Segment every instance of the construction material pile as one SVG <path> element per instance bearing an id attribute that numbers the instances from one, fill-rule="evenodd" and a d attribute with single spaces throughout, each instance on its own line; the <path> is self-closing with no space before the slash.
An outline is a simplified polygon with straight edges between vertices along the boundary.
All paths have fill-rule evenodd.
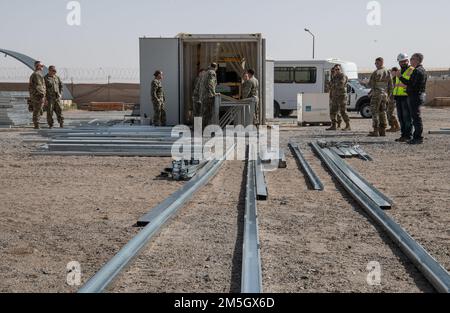
<path id="1" fill-rule="evenodd" d="M 200 161 L 191 159 L 193 160 L 176 160 L 172 161 L 172 168 L 167 168 L 161 173 L 161 177 L 168 177 L 178 181 L 185 181 L 189 180 L 196 175 L 198 171 L 204 167 L 208 163 L 205 161 Z"/>
<path id="2" fill-rule="evenodd" d="M 360 145 L 356 145 L 348 142 L 335 142 L 317 141 L 321 148 L 328 148 L 342 158 L 351 158 L 356 157 L 361 159 L 365 161 L 372 161 L 373 159 L 362 149 Z"/>
<path id="3" fill-rule="evenodd" d="M 32 154 L 39 155 L 85 155 L 108 156 L 151 156 L 168 157 L 172 156 L 172 145 L 181 138 L 178 136 L 172 136 L 172 127 L 158 127 L 122 124 L 112 126 L 88 126 L 64 129 L 41 129 L 37 133 L 41 138 L 26 139 L 25 142 L 34 143 L 44 143 Z M 35 131 L 24 135 L 36 135 Z"/>
<path id="4" fill-rule="evenodd" d="M 0 125 L 7 126 L 18 126 L 27 125 L 31 120 L 31 113 L 29 113 L 28 108 L 27 102 L 28 94 L 24 93 L 0 92 Z"/>

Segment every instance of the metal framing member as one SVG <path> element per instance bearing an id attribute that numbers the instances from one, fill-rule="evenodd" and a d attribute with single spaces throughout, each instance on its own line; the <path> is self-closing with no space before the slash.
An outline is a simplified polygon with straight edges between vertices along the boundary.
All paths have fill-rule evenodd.
<path id="1" fill-rule="evenodd" d="M 358 146 L 354 146 L 353 149 L 360 155 L 361 159 L 368 161 L 373 161 L 372 157 L 369 156 L 362 148 Z"/>
<path id="2" fill-rule="evenodd" d="M 359 152 L 358 154 L 352 147 L 349 147 L 348 150 L 352 155 L 352 157 L 356 157 L 359 156 Z"/>
<path id="3" fill-rule="evenodd" d="M 326 148 L 322 150 L 327 154 L 327 155 L 335 164 L 342 172 L 345 175 L 362 191 L 376 203 L 380 208 L 385 209 L 390 209 L 392 205 L 393 201 L 386 196 L 371 184 L 356 171 L 332 151 Z"/>
<path id="4" fill-rule="evenodd" d="M 165 151 L 158 151 L 153 151 L 107 151 L 89 151 L 37 151 L 31 152 L 31 155 L 42 156 L 103 156 L 107 157 L 108 156 L 131 157 L 171 157 L 173 153 L 169 150 Z"/>
<path id="5" fill-rule="evenodd" d="M 330 149 L 332 150 L 341 157 L 344 158 L 345 156 L 344 152 L 338 148 L 336 147 L 331 147 Z"/>
<path id="6" fill-rule="evenodd" d="M 250 156 L 255 153 L 253 148 L 250 144 L 249 149 L 249 157 L 247 163 L 246 199 L 245 205 L 244 226 L 244 236 L 243 241 L 242 264 L 241 291 L 243 293 L 262 293 L 262 276 L 260 254 L 260 246 L 258 230 L 258 225 L 255 178 L 255 158 Z"/>
<path id="7" fill-rule="evenodd" d="M 216 160 L 214 161 L 209 161 L 204 167 L 200 169 L 196 176 L 175 192 L 161 203 L 139 218 L 137 222 L 137 226 L 145 226 L 153 221 L 159 217 L 162 212 L 166 211 L 171 205 L 179 203 L 180 206 L 190 199 L 196 191 L 207 183 L 211 177 L 215 175 L 219 169 L 221 164 L 222 164 L 223 160 Z M 227 151 L 227 155 L 229 154 L 231 150 Z"/>
<path id="8" fill-rule="evenodd" d="M 210 169 L 201 179 L 196 180 L 196 184 L 192 185 L 190 189 L 185 189 L 181 197 L 175 198 L 171 197 L 171 201 L 168 205 L 156 218 L 151 221 L 133 238 L 112 258 L 91 278 L 78 290 L 78 293 L 99 293 L 104 291 L 105 289 L 140 251 L 159 230 L 183 205 L 186 201 L 192 197 L 194 193 L 198 191 L 200 187 L 204 185 L 218 170 L 225 160 L 227 155 L 234 150 L 234 146 L 219 160 L 213 161 L 214 165 Z"/>
<path id="9" fill-rule="evenodd" d="M 353 155 L 352 154 L 347 147 L 339 147 L 338 149 L 344 154 L 344 158 L 351 158 Z"/>
<path id="10" fill-rule="evenodd" d="M 318 177 L 312 169 L 304 157 L 298 145 L 297 144 L 289 143 L 289 147 L 300 166 L 306 175 L 313 189 L 321 191 L 325 189 L 322 183 Z"/>
<path id="11" fill-rule="evenodd" d="M 285 155 L 284 149 L 281 149 L 280 147 L 279 152 L 279 163 L 278 168 L 287 168 L 286 156 Z"/>
<path id="12" fill-rule="evenodd" d="M 429 131 L 429 134 L 442 135 L 450 135 L 450 130 L 444 129 L 446 130 L 442 129 L 444 130 L 435 130 Z"/>
<path id="13" fill-rule="evenodd" d="M 311 143 L 312 148 L 319 157 L 334 176 L 354 199 L 359 203 L 366 212 L 389 236 L 424 275 L 434 288 L 439 292 L 446 293 L 450 293 L 450 274 L 417 242 L 398 224 L 392 219 L 368 197 L 348 179 L 325 153 L 316 143 Z"/>
<path id="14" fill-rule="evenodd" d="M 257 200 L 267 200 L 268 194 L 266 182 L 264 173 L 262 169 L 262 165 L 261 160 L 258 153 L 257 161 L 253 162 L 253 163 L 255 167 L 256 187 L 257 193 Z"/>

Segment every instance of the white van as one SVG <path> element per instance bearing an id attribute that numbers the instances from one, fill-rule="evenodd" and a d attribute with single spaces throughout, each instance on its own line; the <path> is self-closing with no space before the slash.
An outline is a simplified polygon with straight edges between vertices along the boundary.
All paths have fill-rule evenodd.
<path id="1" fill-rule="evenodd" d="M 330 79 L 330 75 L 331 68 L 337 64 L 341 65 L 342 69 L 349 79 L 348 88 L 349 97 L 348 111 L 358 111 L 364 118 L 371 118 L 370 101 L 368 95 L 370 90 L 361 85 L 358 79 L 358 71 L 355 63 L 343 61 L 336 59 L 329 59 L 327 60 L 287 61 L 275 61 L 274 74 L 274 113 L 275 117 L 290 115 L 293 111 L 297 109 L 297 95 L 300 93 L 323 93 L 328 92 L 326 89 L 326 84 Z"/>

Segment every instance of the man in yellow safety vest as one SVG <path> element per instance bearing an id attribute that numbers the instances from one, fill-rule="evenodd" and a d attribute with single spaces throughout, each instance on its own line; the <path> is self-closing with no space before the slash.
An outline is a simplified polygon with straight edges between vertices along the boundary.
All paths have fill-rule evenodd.
<path id="1" fill-rule="evenodd" d="M 396 104 L 397 111 L 397 115 L 400 123 L 401 133 L 401 137 L 395 140 L 398 142 L 406 142 L 410 140 L 412 136 L 412 120 L 411 113 L 408 106 L 408 95 L 406 90 L 406 86 L 393 72 L 393 81 L 394 85 L 393 94 Z M 409 80 L 414 70 L 414 69 L 409 63 L 408 55 L 404 53 L 400 53 L 397 59 L 399 63 L 400 67 L 401 75 L 405 80 Z"/>

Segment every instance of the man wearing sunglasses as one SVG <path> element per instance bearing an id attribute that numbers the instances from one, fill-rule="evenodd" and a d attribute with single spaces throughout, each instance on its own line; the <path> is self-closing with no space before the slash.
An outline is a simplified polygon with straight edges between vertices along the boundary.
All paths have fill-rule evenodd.
<path id="1" fill-rule="evenodd" d="M 32 118 L 35 129 L 39 129 L 39 120 L 41 115 L 42 107 L 45 102 L 46 91 L 46 87 L 45 80 L 42 74 L 42 71 L 44 67 L 43 63 L 37 60 L 34 65 L 36 69 L 30 77 L 29 82 L 29 91 L 30 97 L 29 101 L 30 109 L 33 114 L 33 118 Z"/>
<path id="2" fill-rule="evenodd" d="M 52 128 L 54 123 L 53 117 L 53 113 L 56 113 L 57 119 L 60 126 L 62 129 L 64 126 L 64 119 L 62 113 L 62 105 L 61 101 L 63 89 L 63 85 L 61 79 L 56 75 L 57 71 L 55 66 L 51 65 L 48 73 L 45 77 L 46 91 L 46 97 L 47 101 L 46 105 L 47 115 L 47 121 L 49 128 Z"/>

